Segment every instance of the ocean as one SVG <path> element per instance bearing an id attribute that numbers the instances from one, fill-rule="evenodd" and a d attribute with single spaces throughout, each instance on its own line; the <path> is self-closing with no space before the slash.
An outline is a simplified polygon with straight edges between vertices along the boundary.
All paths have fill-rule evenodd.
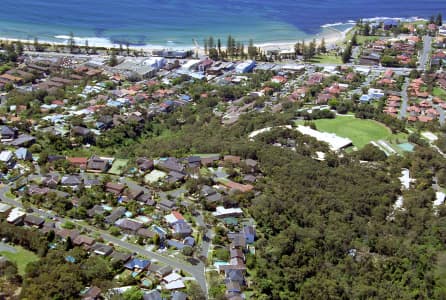
<path id="1" fill-rule="evenodd" d="M 193 46 L 193 39 L 202 45 L 204 38 L 212 35 L 215 40 L 220 37 L 224 46 L 229 33 L 238 40 L 246 42 L 252 39 L 258 44 L 296 41 L 323 33 L 324 25 L 331 24 L 335 29 L 343 30 L 349 27 L 351 23 L 360 18 L 391 17 L 420 17 L 427 18 L 431 15 L 443 12 L 446 20 L 446 1 L 442 0 L 281 0 L 224 0 L 220 1 L 198 0 L 189 1 L 169 0 L 141 0 L 137 1 L 125 0 L 74 0 L 70 1 L 56 0 L 2 0 L 0 7 L 0 37 L 22 39 L 32 41 L 36 36 L 40 41 L 64 42 L 71 31 L 74 35 L 78 43 L 82 45 L 87 38 L 91 46 L 107 46 L 113 44 L 128 43 L 134 46 L 156 46 L 176 48 Z"/>

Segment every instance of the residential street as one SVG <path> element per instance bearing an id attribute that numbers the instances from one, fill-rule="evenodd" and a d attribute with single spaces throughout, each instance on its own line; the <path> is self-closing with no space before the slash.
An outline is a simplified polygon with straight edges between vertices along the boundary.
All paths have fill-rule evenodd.
<path id="1" fill-rule="evenodd" d="M 402 102 L 400 110 L 399 119 L 403 119 L 406 118 L 408 103 L 408 95 L 407 91 L 409 83 L 409 78 L 407 77 L 406 76 L 405 81 L 402 87 L 401 98 L 402 96 Z"/>
<path id="2" fill-rule="evenodd" d="M 427 68 L 427 64 L 429 63 L 429 58 L 431 50 L 432 38 L 432 37 L 427 35 L 423 37 L 423 49 L 421 50 L 419 62 L 419 69 L 424 70 L 428 69 Z"/>
<path id="3" fill-rule="evenodd" d="M 106 241 L 119 246 L 133 253 L 156 260 L 162 263 L 170 265 L 174 268 L 181 269 L 191 274 L 197 281 L 205 293 L 207 290 L 205 274 L 205 266 L 203 262 L 197 260 L 197 265 L 191 265 L 190 263 L 182 261 L 178 259 L 165 256 L 152 251 L 149 251 L 140 246 L 123 241 L 107 233 L 107 232 L 88 225 L 82 224 L 75 220 L 67 218 L 58 218 L 61 223 L 69 221 L 82 228 L 86 229 L 92 233 L 97 233 Z M 3 202 L 13 206 L 23 208 L 22 203 L 14 199 L 9 198 L 7 194 L 10 190 L 10 186 L 5 186 L 0 189 L 0 200 Z M 45 211 L 33 208 L 35 214 L 41 217 L 52 219 L 56 217 L 55 215 Z"/>

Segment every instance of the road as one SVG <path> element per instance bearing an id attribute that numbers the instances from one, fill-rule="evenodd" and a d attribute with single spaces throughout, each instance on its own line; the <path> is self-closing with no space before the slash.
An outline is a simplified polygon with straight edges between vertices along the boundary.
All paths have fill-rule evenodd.
<path id="1" fill-rule="evenodd" d="M 111 235 L 104 231 L 89 225 L 81 224 L 79 221 L 67 218 L 58 218 L 62 223 L 68 221 L 74 223 L 80 228 L 85 229 L 102 237 L 106 241 L 119 246 L 133 253 L 146 257 L 158 260 L 160 262 L 171 266 L 177 269 L 181 269 L 190 274 L 195 278 L 204 292 L 207 293 L 207 287 L 205 275 L 205 264 L 199 260 L 196 265 L 194 265 L 174 258 L 168 257 L 146 249 L 140 246 L 123 241 Z M 10 186 L 5 186 L 0 189 L 0 200 L 3 202 L 16 207 L 23 208 L 23 206 L 21 202 L 7 196 L 8 192 L 10 192 Z M 52 219 L 55 218 L 55 214 L 42 210 L 33 207 L 34 213 L 40 217 Z"/>
<path id="2" fill-rule="evenodd" d="M 432 39 L 432 37 L 428 35 L 427 35 L 423 37 L 423 48 L 420 53 L 419 65 L 419 69 L 423 70 L 424 71 L 428 69 L 428 64 L 431 51 Z"/>
<path id="3" fill-rule="evenodd" d="M 408 95 L 407 91 L 410 79 L 407 77 L 406 76 L 405 81 L 402 87 L 401 98 L 402 96 L 402 102 L 400 110 L 399 119 L 403 119 L 406 118 L 408 103 Z"/>

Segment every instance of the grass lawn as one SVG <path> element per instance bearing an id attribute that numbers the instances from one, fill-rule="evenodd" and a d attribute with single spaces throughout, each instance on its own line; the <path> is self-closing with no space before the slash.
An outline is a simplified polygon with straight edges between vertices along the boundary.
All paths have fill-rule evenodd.
<path id="1" fill-rule="evenodd" d="M 317 55 L 319 56 L 315 56 L 311 61 L 312 63 L 316 63 L 333 64 L 341 64 L 342 62 L 342 60 L 340 56 L 330 55 Z"/>
<path id="2" fill-rule="evenodd" d="M 0 256 L 1 255 L 14 262 L 17 264 L 18 270 L 20 275 L 24 275 L 25 273 L 25 269 L 28 263 L 34 262 L 39 260 L 39 257 L 34 253 L 23 248 L 19 246 L 14 246 L 14 248 L 18 251 L 15 253 L 4 251 L 0 252 Z"/>
<path id="3" fill-rule="evenodd" d="M 118 175 L 122 175 L 127 165 L 128 161 L 129 160 L 123 159 L 115 159 L 110 170 L 108 172 L 109 174 Z"/>
<path id="4" fill-rule="evenodd" d="M 384 125 L 372 120 L 357 119 L 353 117 L 338 117 L 334 119 L 325 119 L 315 120 L 316 127 L 320 131 L 334 133 L 342 137 L 350 138 L 356 148 L 361 148 L 372 141 L 382 140 L 386 140 L 392 136 L 391 131 Z"/>
<path id="5" fill-rule="evenodd" d="M 433 96 L 443 98 L 441 99 L 446 99 L 446 90 L 442 89 L 443 88 L 434 87 L 432 92 Z"/>

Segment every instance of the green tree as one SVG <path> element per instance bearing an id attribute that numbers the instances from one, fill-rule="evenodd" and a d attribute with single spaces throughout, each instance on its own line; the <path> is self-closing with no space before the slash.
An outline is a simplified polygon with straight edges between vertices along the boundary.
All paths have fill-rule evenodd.
<path id="1" fill-rule="evenodd" d="M 125 291 L 122 295 L 123 299 L 126 300 L 139 300 L 143 299 L 143 294 L 141 290 L 137 287 L 131 287 L 131 288 Z"/>
<path id="2" fill-rule="evenodd" d="M 113 50 L 112 51 L 109 62 L 109 66 L 113 67 L 117 65 L 118 63 L 117 54 L 116 56 L 116 52 L 117 51 Z"/>
<path id="3" fill-rule="evenodd" d="M 70 32 L 68 41 L 68 45 L 70 53 L 74 53 L 74 52 L 76 45 L 73 32 Z"/>

